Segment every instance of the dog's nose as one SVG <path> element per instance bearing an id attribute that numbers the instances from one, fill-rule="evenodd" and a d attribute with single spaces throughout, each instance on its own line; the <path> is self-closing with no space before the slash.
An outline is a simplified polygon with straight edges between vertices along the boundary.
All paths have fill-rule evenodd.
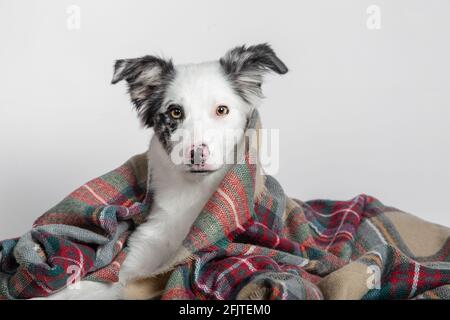
<path id="1" fill-rule="evenodd" d="M 193 145 L 190 150 L 190 161 L 192 165 L 203 165 L 206 161 L 209 155 L 209 150 L 206 144 L 202 144 L 198 145 Z"/>

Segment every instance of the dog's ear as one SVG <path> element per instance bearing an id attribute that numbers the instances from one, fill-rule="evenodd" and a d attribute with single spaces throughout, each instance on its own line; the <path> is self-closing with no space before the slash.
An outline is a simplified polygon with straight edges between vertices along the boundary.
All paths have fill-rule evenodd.
<path id="1" fill-rule="evenodd" d="M 115 84 L 123 80 L 127 81 L 130 97 L 138 112 L 141 119 L 147 127 L 153 127 L 153 115 L 159 108 L 162 102 L 165 87 L 174 74 L 174 67 L 171 60 L 165 60 L 161 58 L 147 55 L 139 58 L 116 60 L 114 67 L 114 74 L 111 83 Z"/>
<path id="2" fill-rule="evenodd" d="M 280 74 L 284 74 L 288 72 L 288 68 L 277 56 L 269 44 L 262 44 L 246 47 L 245 45 L 237 47 L 227 52 L 219 61 L 225 73 L 233 83 L 234 87 L 238 92 L 247 102 L 251 101 L 252 96 L 262 97 L 261 86 L 264 74 L 271 71 Z"/>

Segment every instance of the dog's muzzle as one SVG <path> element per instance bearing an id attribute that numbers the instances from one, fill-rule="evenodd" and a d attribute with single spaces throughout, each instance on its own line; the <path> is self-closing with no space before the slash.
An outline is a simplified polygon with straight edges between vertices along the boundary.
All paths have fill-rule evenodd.
<path id="1" fill-rule="evenodd" d="M 190 173 L 201 173 L 206 174 L 215 171 L 210 169 L 206 162 L 210 154 L 208 146 L 203 143 L 198 145 L 192 145 L 190 150 L 187 152 L 190 157 L 189 161 Z"/>

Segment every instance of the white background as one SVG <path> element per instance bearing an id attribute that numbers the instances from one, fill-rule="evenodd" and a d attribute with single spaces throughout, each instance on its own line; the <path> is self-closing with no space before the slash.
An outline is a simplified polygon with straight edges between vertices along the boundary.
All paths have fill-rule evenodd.
<path id="1" fill-rule="evenodd" d="M 131 156 L 146 149 L 151 131 L 140 127 L 123 85 L 111 86 L 113 60 L 151 54 L 162 54 L 178 63 L 198 62 L 217 58 L 234 45 L 270 42 L 292 72 L 283 77 L 270 76 L 264 88 L 267 98 L 261 110 L 263 126 L 281 129 L 281 167 L 277 177 L 289 195 L 305 200 L 316 198 L 348 199 L 360 193 L 366 193 L 377 197 L 386 203 L 440 224 L 450 225 L 449 193 L 450 189 L 450 18 L 450 0 L 335 1 L 194 0 L 190 1 L 62 1 L 32 1 L 0 0 L 0 238 L 18 236 L 29 229 L 34 219 L 84 182 L 120 165 Z M 366 27 L 367 7 L 377 4 L 381 10 L 381 30 L 371 30 Z M 78 5 L 81 10 L 81 29 L 67 29 L 68 5 Z"/>

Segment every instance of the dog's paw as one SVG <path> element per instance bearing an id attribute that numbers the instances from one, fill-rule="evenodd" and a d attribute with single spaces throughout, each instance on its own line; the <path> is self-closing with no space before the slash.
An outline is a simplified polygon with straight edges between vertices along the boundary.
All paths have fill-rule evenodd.
<path id="1" fill-rule="evenodd" d="M 147 278 L 152 275 L 157 268 L 160 264 L 159 262 L 158 255 L 153 256 L 148 254 L 139 256 L 130 252 L 130 253 L 126 258 L 119 272 L 119 282 L 124 285 L 133 280 L 137 280 Z"/>

